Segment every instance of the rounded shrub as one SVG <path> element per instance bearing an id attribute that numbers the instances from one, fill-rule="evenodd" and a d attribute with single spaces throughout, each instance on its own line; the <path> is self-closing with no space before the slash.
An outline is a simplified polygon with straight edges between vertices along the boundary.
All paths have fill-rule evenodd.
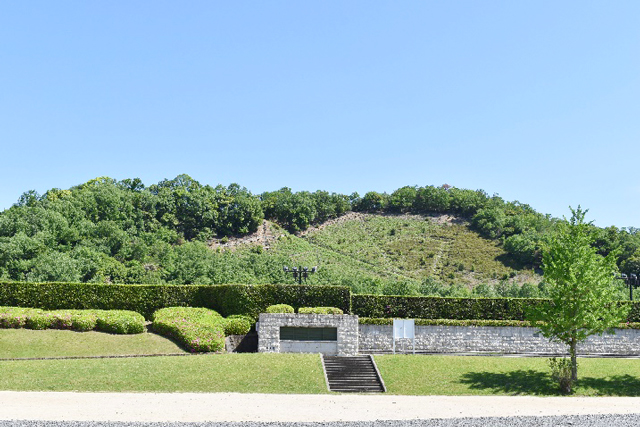
<path id="1" fill-rule="evenodd" d="M 204 308 L 176 307 L 171 307 L 158 310 L 153 315 L 153 329 L 158 333 L 172 338 L 179 342 L 183 347 L 192 352 L 216 352 L 223 351 L 225 347 L 225 326 L 226 320 L 216 311 Z"/>
<path id="2" fill-rule="evenodd" d="M 233 315 L 225 319 L 225 325 L 224 329 L 225 335 L 242 335 L 246 334 L 250 331 L 253 324 L 253 319 L 247 316 L 239 315 Z"/>
<path id="3" fill-rule="evenodd" d="M 290 305 L 286 304 L 276 304 L 274 305 L 268 306 L 266 309 L 266 313 L 293 313 L 295 312 L 294 308 Z"/>
<path id="4" fill-rule="evenodd" d="M 302 307 L 298 309 L 298 313 L 303 314 L 340 314 L 338 315 L 344 314 L 342 310 L 338 308 L 334 307 Z"/>

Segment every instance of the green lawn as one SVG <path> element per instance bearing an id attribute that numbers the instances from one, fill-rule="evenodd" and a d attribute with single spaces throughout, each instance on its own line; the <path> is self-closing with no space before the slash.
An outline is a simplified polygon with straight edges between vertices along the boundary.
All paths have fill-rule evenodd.
<path id="1" fill-rule="evenodd" d="M 88 332 L 78 332 L 66 330 L 56 330 L 0 329 L 0 358 L 22 358 L 68 356 L 128 355 L 153 354 L 184 353 L 182 349 L 173 342 L 157 334 L 147 333 L 127 335 L 118 335 L 92 331 Z"/>
<path id="2" fill-rule="evenodd" d="M 50 391 L 218 392 L 267 393 L 327 393 L 320 357 L 316 354 L 211 354 L 198 356 L 100 359 L 75 359 L 0 361 L 0 390 Z M 390 394 L 420 395 L 559 395 L 558 386 L 551 380 L 546 358 L 525 358 L 464 356 L 377 355 L 375 359 Z M 155 353 L 185 353 L 172 342 L 154 334 L 116 335 L 94 332 L 78 332 L 54 330 L 36 331 L 21 329 L 0 330 L 0 358 L 27 357 L 113 355 Z M 640 396 L 640 360 L 579 358 L 579 380 L 574 392 L 579 396 Z"/>
<path id="3" fill-rule="evenodd" d="M 293 393 L 314 394 L 327 392 L 319 354 L 209 354 L 200 356 L 138 358 L 8 361 L 1 362 L 0 390 L 39 391 L 133 392 L 230 392 L 253 393 Z"/>
<path id="4" fill-rule="evenodd" d="M 550 370 L 547 364 L 547 358 L 526 358 L 461 356 L 379 355 L 375 359 L 389 393 L 408 395 L 555 395 L 560 394 L 557 386 L 550 377 Z M 640 396 L 640 359 L 613 359 L 579 358 L 578 381 L 575 388 L 575 396 Z"/>

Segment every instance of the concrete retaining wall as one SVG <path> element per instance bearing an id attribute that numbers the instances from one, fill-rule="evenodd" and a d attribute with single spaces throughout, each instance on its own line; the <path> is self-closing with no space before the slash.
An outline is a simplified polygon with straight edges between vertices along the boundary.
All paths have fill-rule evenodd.
<path id="1" fill-rule="evenodd" d="M 415 326 L 415 338 L 416 351 L 434 353 L 463 353 L 467 352 L 515 354 L 520 353 L 564 354 L 568 351 L 566 345 L 551 342 L 542 336 L 537 328 L 525 327 Z M 640 330 L 632 329 L 616 329 L 614 335 L 591 336 L 586 341 L 578 346 L 579 354 L 640 355 Z M 359 350 L 364 353 L 377 352 L 391 352 L 393 332 L 391 325 L 359 325 Z M 404 348 L 411 351 L 411 340 L 404 340 Z M 399 340 L 396 343 L 396 351 L 402 348 L 403 341 Z"/>

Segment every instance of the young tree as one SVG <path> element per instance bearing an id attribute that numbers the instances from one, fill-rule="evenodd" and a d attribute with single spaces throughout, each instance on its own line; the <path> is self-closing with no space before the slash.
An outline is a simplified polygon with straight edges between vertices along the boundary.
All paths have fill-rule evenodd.
<path id="1" fill-rule="evenodd" d="M 592 235 L 589 231 L 590 223 L 583 222 L 586 212 L 579 207 L 575 210 L 571 208 L 572 215 L 571 220 L 560 223 L 557 232 L 543 256 L 544 281 L 548 284 L 549 300 L 532 310 L 533 320 L 542 321 L 539 327 L 545 337 L 568 345 L 571 359 L 571 379 L 577 381 L 577 366 L 576 351 L 577 345 L 591 335 L 600 334 L 614 327 L 626 317 L 629 307 L 618 304 L 615 287 L 613 283 L 616 266 L 614 252 L 605 257 L 596 253 L 596 248 L 592 247 Z"/>

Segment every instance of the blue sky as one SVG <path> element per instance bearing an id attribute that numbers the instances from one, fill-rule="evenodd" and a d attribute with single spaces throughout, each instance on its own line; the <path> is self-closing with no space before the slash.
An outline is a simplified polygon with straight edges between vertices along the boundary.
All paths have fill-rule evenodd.
<path id="1" fill-rule="evenodd" d="M 206 185 L 238 183 L 257 193 L 287 186 L 295 190 L 323 190 L 341 192 L 392 191 L 404 185 L 450 185 L 496 193 L 508 200 L 518 200 L 553 216 L 570 215 L 568 205 L 590 208 L 589 218 L 600 226 L 640 226 L 640 1 L 547 1 L 420 1 L 409 1 L 129 2 L 43 1 L 0 3 L 0 210 L 10 207 L 24 191 L 71 187 L 101 175 L 119 179 L 139 177 L 148 185 L 184 172 Z"/>

